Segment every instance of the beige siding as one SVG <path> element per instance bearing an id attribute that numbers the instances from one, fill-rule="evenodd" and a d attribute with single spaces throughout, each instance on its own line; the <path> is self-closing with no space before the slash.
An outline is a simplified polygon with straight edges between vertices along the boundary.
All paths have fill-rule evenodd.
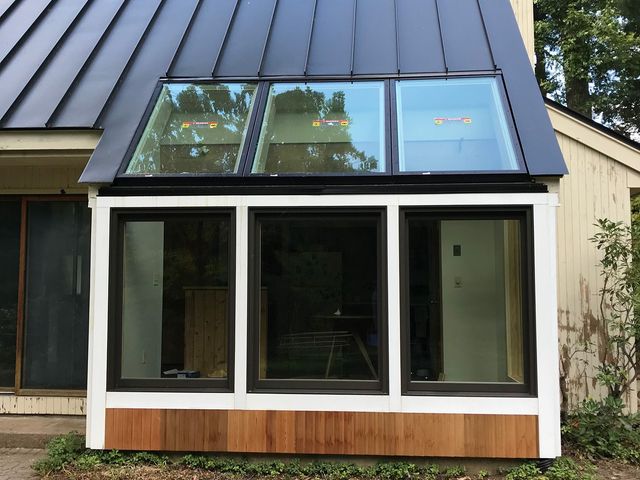
<path id="1" fill-rule="evenodd" d="M 76 184 L 78 180 L 83 168 L 82 166 L 0 166 L 0 194 L 58 194 L 63 190 L 67 193 L 86 193 L 88 187 Z"/>
<path id="2" fill-rule="evenodd" d="M 33 396 L 17 396 L 9 394 L 0 394 L 0 414 L 46 414 L 69 415 L 85 415 L 86 411 L 86 399 L 82 397 Z"/>
<path id="3" fill-rule="evenodd" d="M 598 363 L 597 351 L 603 346 L 598 333 L 602 331 L 598 320 L 600 279 L 598 264 L 600 258 L 596 249 L 589 240 L 596 231 L 594 224 L 599 217 L 619 221 L 630 222 L 630 193 L 628 179 L 631 170 L 621 163 L 557 131 L 557 137 L 570 173 L 560 181 L 560 207 L 558 211 L 558 294 L 561 370 L 565 408 L 574 406 L 582 399 L 600 394 L 593 366 Z M 588 342 L 593 344 L 591 353 L 585 353 L 583 346 Z M 633 394 L 630 407 L 635 411 L 637 400 Z"/>
<path id="4" fill-rule="evenodd" d="M 532 64 L 535 64 L 534 55 L 534 27 L 533 4 L 533 0 L 510 0 L 525 44 L 528 53 Z"/>

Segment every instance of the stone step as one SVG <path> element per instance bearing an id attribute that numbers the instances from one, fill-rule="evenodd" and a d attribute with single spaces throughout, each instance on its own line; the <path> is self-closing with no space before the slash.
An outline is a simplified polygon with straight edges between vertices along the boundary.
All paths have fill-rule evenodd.
<path id="1" fill-rule="evenodd" d="M 85 435 L 85 428 L 86 420 L 84 416 L 29 415 L 0 415 L 0 448 L 24 448 L 35 449 L 44 448 L 49 441 L 54 437 L 71 432 L 76 432 L 81 435 Z"/>

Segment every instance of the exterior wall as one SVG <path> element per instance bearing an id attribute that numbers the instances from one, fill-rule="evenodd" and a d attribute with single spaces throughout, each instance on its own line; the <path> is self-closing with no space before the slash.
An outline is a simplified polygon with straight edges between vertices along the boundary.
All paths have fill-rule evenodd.
<path id="1" fill-rule="evenodd" d="M 76 193 L 87 193 L 87 187 L 83 185 L 79 185 L 77 181 L 82 171 L 83 166 L 76 166 L 72 165 L 70 166 L 0 166 L 0 195 L 5 194 L 59 194 L 63 189 L 65 193 L 71 194 Z"/>
<path id="2" fill-rule="evenodd" d="M 598 351 L 602 348 L 601 327 L 599 320 L 599 291 L 602 286 L 598 265 L 600 257 L 596 248 L 589 240 L 596 232 L 594 224 L 599 217 L 630 223 L 630 187 L 636 175 L 629 167 L 571 137 L 576 136 L 582 140 L 588 132 L 581 132 L 577 126 L 573 126 L 569 136 L 557 130 L 557 137 L 570 173 L 561 179 L 559 188 L 560 206 L 558 213 L 558 313 L 560 340 L 560 358 L 561 380 L 564 409 L 574 407 L 582 400 L 591 396 L 597 397 L 603 393 L 595 379 Z M 637 397 L 634 393 L 628 400 L 631 411 L 637 410 Z M 590 341 L 593 345 L 592 352 L 585 354 L 583 344 Z M 635 160 L 640 164 L 640 151 Z"/>
<path id="3" fill-rule="evenodd" d="M 560 455 L 557 333 L 556 274 L 556 218 L 557 198 L 556 194 L 358 195 L 289 196 L 101 197 L 92 192 L 89 197 L 92 210 L 92 274 L 91 278 L 87 444 L 91 448 L 112 447 L 126 449 L 153 448 L 188 450 L 197 449 L 162 443 L 177 438 L 192 438 L 211 441 L 211 435 L 223 434 L 221 451 L 261 452 L 265 451 L 334 453 L 309 446 L 304 439 L 292 446 L 267 447 L 270 438 L 290 438 L 306 418 L 318 418 L 320 441 L 329 446 L 337 440 L 326 431 L 353 431 L 353 436 L 339 444 L 353 454 L 382 454 L 368 440 L 373 437 L 402 438 L 407 446 L 389 454 L 405 455 L 474 456 L 509 456 L 551 458 Z M 352 394 L 251 393 L 247 391 L 248 265 L 248 228 L 249 208 L 272 207 L 323 207 L 386 206 L 387 225 L 388 343 L 389 394 L 356 395 Z M 536 356 L 537 392 L 536 396 L 403 395 L 401 371 L 399 222 L 401 206 L 458 206 L 462 205 L 514 205 L 531 206 L 533 213 L 533 238 L 535 265 Z M 234 336 L 234 392 L 107 391 L 109 250 L 112 208 L 195 208 L 204 206 L 236 209 L 236 242 Z M 445 430 L 461 435 L 448 450 L 409 452 L 410 444 L 421 444 L 424 449 L 442 440 L 440 435 L 427 426 L 433 422 L 448 425 Z M 246 430 L 220 429 L 212 425 L 233 419 Z M 513 432 L 524 432 L 526 438 L 520 450 L 508 450 L 517 443 Z M 495 453 L 466 449 L 470 444 L 496 446 Z M 425 427 L 417 430 L 411 426 L 414 419 L 419 419 Z M 364 422 L 357 430 L 348 418 Z M 215 449 L 203 443 L 197 450 Z M 255 434 L 249 443 L 248 430 Z"/>
<path id="4" fill-rule="evenodd" d="M 526 49 L 529 54 L 532 64 L 535 64 L 534 43 L 534 25 L 533 4 L 533 0 L 510 0 L 525 44 Z"/>
<path id="5" fill-rule="evenodd" d="M 79 131 L 44 132 L 40 131 L 1 131 L 0 136 L 0 195 L 28 195 L 87 194 L 88 187 L 76 183 L 88 159 L 100 136 L 99 132 Z M 86 399 L 83 395 L 67 396 L 53 391 L 50 396 L 40 390 L 37 395 L 17 395 L 11 392 L 0 392 L 0 414 L 34 414 L 85 415 Z"/>
<path id="6" fill-rule="evenodd" d="M 0 414 L 43 414 L 66 415 L 85 415 L 86 402 L 86 398 L 82 397 L 46 396 L 27 396 L 7 394 L 0 393 Z"/>

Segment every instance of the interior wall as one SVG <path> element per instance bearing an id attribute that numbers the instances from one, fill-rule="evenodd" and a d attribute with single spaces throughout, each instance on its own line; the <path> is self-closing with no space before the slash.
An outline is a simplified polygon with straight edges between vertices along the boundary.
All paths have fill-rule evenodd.
<path id="1" fill-rule="evenodd" d="M 124 270 L 122 338 L 122 376 L 128 378 L 156 378 L 160 376 L 161 368 L 162 323 L 163 270 L 164 234 L 164 222 L 131 222 L 126 225 L 124 240 L 124 256 L 123 260 Z"/>
<path id="2" fill-rule="evenodd" d="M 443 338 L 445 381 L 502 381 L 506 379 L 506 343 L 504 267 L 504 229 L 502 221 L 486 220 L 469 222 L 469 221 L 441 221 L 442 289 Z M 461 256 L 453 256 L 454 245 L 461 245 Z"/>

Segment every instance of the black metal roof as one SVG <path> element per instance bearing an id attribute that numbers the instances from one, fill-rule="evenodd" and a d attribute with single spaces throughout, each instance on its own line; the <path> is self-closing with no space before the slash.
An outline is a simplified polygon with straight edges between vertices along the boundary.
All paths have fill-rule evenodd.
<path id="1" fill-rule="evenodd" d="M 198 77 L 212 79 L 331 78 L 393 77 L 427 74 L 444 75 L 466 72 L 501 72 L 530 175 L 561 175 L 567 173 L 508 0 L 4 0 L 0 5 L 0 129 L 61 128 L 101 128 L 105 131 L 80 180 L 86 183 L 112 183 L 160 78 Z"/>

